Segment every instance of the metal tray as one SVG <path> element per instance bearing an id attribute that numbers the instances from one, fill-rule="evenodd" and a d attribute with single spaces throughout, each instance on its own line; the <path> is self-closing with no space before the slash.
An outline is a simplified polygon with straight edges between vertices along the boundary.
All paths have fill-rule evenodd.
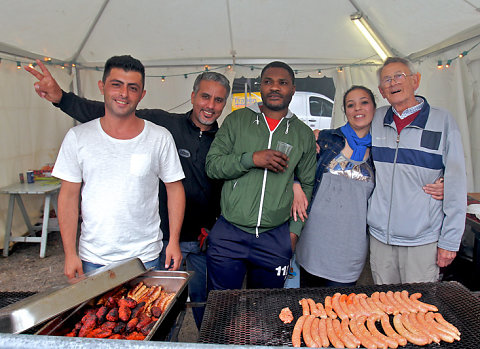
<path id="1" fill-rule="evenodd" d="M 81 277 L 73 279 L 63 284 L 42 292 L 0 309 L 0 332 L 16 334 L 42 323 L 93 298 L 146 272 L 146 270 L 140 259 L 135 258 L 124 261 L 116 262 L 86 274 Z"/>
<path id="2" fill-rule="evenodd" d="M 167 293 L 175 293 L 175 296 L 144 340 L 151 340 L 156 333 L 159 327 L 163 325 L 170 313 L 172 308 L 180 303 L 185 303 L 186 297 L 186 287 L 191 276 L 191 273 L 180 271 L 148 271 L 143 274 L 127 282 L 128 286 L 133 287 L 141 281 L 148 287 L 161 285 Z M 94 298 L 83 303 L 76 308 L 65 312 L 56 317 L 39 330 L 35 335 L 41 335 L 62 336 L 66 334 L 66 330 L 72 328 L 81 318 L 84 314 L 83 309 L 88 306 L 94 304 L 94 300 L 99 298 L 103 294 L 94 296 Z M 180 296 L 185 299 L 179 300 Z"/>

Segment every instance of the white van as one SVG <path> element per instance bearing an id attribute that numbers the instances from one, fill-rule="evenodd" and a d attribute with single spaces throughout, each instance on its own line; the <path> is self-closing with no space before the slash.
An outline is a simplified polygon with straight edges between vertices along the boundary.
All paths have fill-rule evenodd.
<path id="1" fill-rule="evenodd" d="M 309 92 L 304 92 L 300 91 L 295 93 L 289 106 L 289 108 L 294 114 L 311 128 L 314 129 L 327 129 L 331 128 L 331 123 L 333 108 L 333 101 L 329 98 L 321 94 Z"/>
<path id="2" fill-rule="evenodd" d="M 331 128 L 331 123 L 333 108 L 333 100 L 322 94 L 311 92 L 297 91 L 294 95 L 288 108 L 301 120 L 313 129 L 327 129 Z M 241 108 L 245 107 L 245 93 L 236 93 L 232 95 L 232 111 Z M 259 92 L 247 93 L 247 105 L 249 105 L 262 100 Z"/>

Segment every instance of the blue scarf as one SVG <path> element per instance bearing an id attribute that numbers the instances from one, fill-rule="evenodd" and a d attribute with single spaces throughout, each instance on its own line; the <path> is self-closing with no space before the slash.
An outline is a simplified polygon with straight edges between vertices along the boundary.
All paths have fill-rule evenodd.
<path id="1" fill-rule="evenodd" d="M 353 152 L 351 159 L 357 161 L 363 161 L 366 151 L 367 147 L 371 147 L 372 143 L 372 140 L 370 132 L 363 138 L 358 137 L 358 136 L 348 122 L 343 126 L 341 127 L 341 131 L 345 136 L 347 140 L 350 147 L 352 148 Z"/>

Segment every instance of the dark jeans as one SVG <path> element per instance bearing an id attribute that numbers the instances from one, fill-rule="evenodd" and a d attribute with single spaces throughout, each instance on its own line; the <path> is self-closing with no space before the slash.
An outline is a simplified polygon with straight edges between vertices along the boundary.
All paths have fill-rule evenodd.
<path id="1" fill-rule="evenodd" d="M 199 241 L 183 242 L 181 240 L 180 245 L 183 260 L 181 265 L 180 270 L 185 270 L 183 261 L 185 261 L 187 271 L 193 271 L 194 273 L 188 284 L 188 289 L 190 301 L 196 303 L 205 303 L 207 298 L 206 283 L 206 254 L 200 250 Z M 192 311 L 197 328 L 200 329 L 201 324 L 206 306 L 198 306 L 192 307 Z M 164 246 L 160 255 L 160 263 L 161 269 L 164 269 L 165 261 L 165 251 L 168 241 L 164 241 Z"/>
<path id="2" fill-rule="evenodd" d="M 342 287 L 355 286 L 356 282 L 347 283 L 343 283 L 334 281 L 313 275 L 307 272 L 304 268 L 300 266 L 300 288 L 323 287 Z"/>
<path id="3" fill-rule="evenodd" d="M 247 276 L 247 288 L 282 288 L 289 270 L 290 260 L 292 256 L 291 242 L 288 221 L 280 226 L 262 233 L 258 236 L 244 231 L 230 223 L 221 216 L 209 233 L 209 243 L 207 251 L 207 278 L 208 290 L 241 289 L 246 274 Z"/>

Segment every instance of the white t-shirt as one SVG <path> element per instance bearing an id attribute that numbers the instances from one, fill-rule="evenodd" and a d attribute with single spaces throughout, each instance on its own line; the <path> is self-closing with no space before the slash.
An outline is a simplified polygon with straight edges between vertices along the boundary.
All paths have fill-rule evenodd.
<path id="1" fill-rule="evenodd" d="M 162 248 L 162 233 L 160 229 L 159 202 L 158 198 L 159 178 L 166 183 L 182 180 L 184 176 L 172 135 L 164 128 L 145 120 L 143 132 L 132 139 L 122 140 L 110 137 L 101 127 L 100 118 L 75 127 L 69 130 L 62 144 L 52 175 L 63 180 L 76 183 L 83 182 L 81 193 L 81 213 L 83 219 L 79 244 L 79 256 L 82 260 L 103 265 L 128 258 L 137 257 L 146 262 L 156 259 Z"/>

